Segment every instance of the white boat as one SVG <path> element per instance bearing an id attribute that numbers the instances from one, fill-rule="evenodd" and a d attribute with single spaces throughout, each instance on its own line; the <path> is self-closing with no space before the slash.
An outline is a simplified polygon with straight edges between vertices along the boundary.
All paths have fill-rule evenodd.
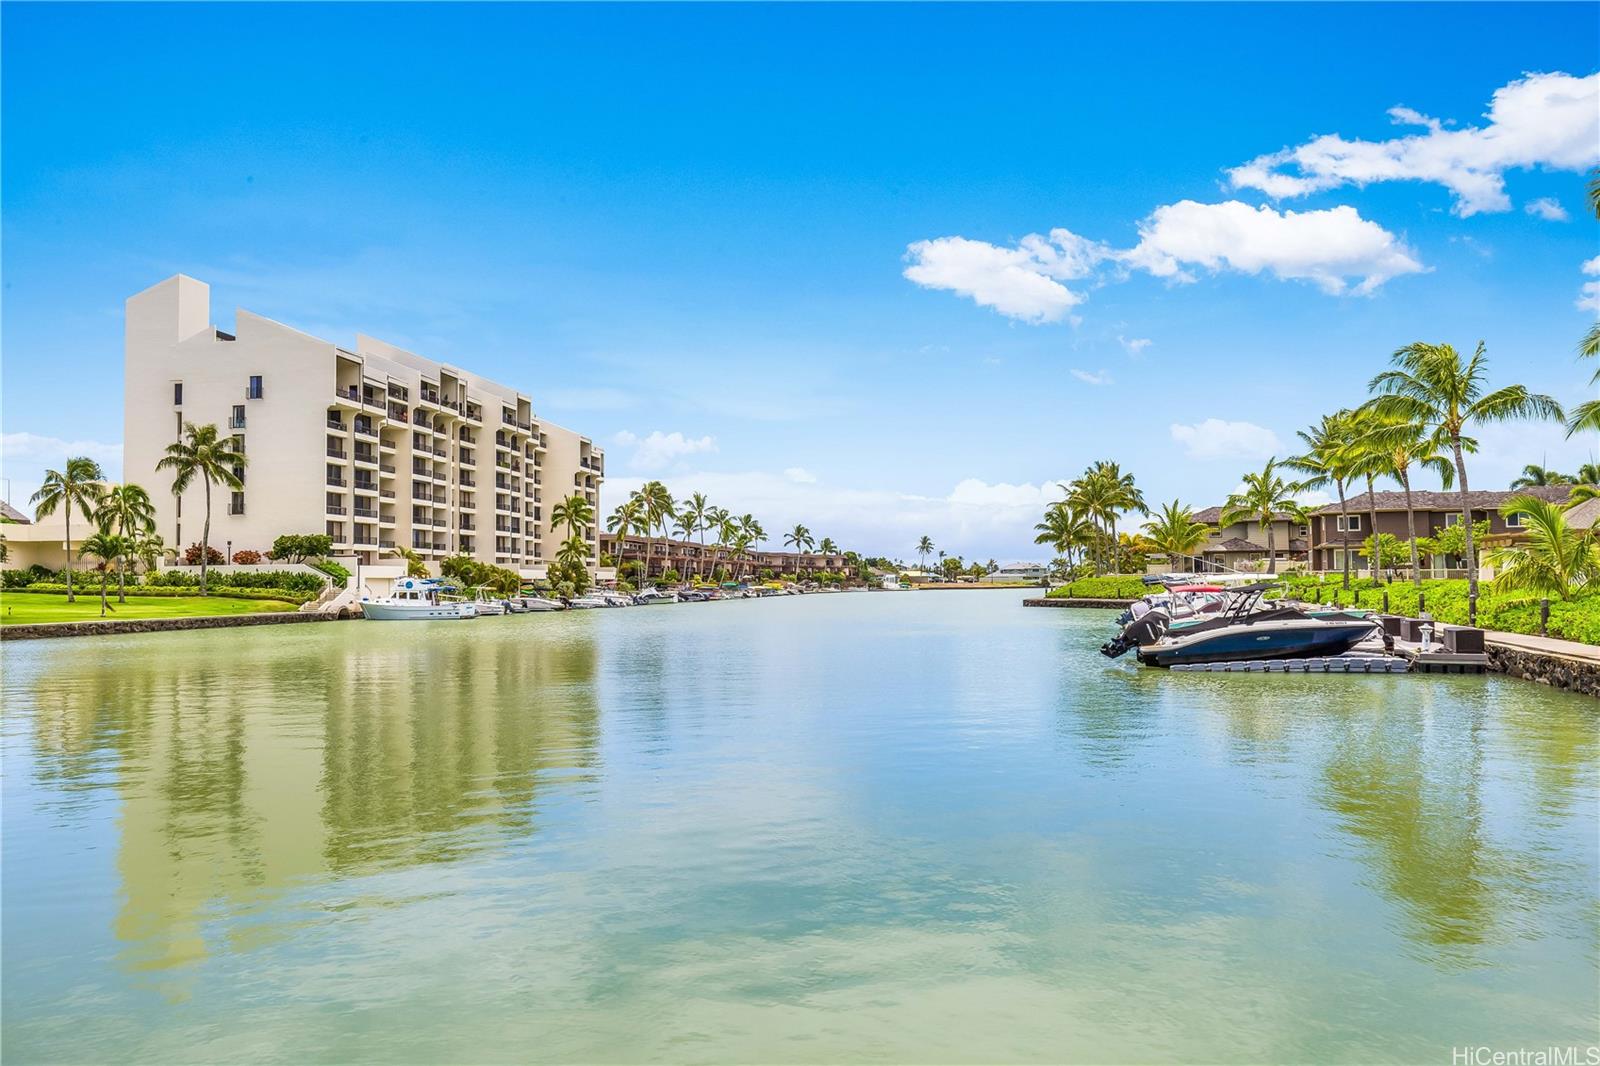
<path id="1" fill-rule="evenodd" d="M 569 607 L 573 609 L 594 609 L 611 607 L 619 605 L 610 602 L 606 594 L 597 591 L 569 600 Z"/>
<path id="2" fill-rule="evenodd" d="M 604 601 L 602 606 L 611 607 L 629 607 L 635 605 L 634 599 L 627 595 L 612 591 L 601 590 L 594 593 Z"/>
<path id="3" fill-rule="evenodd" d="M 675 604 L 679 602 L 677 591 L 654 589 L 647 589 L 636 596 L 634 602 L 640 605 Z"/>
<path id="4" fill-rule="evenodd" d="M 441 620 L 474 617 L 476 612 L 472 604 L 455 601 L 445 601 L 440 598 L 441 583 L 434 579 L 406 577 L 395 581 L 388 596 L 382 597 L 363 596 L 361 602 L 363 617 L 372 620 Z"/>
<path id="5" fill-rule="evenodd" d="M 507 605 L 503 600 L 492 596 L 486 589 L 477 589 L 473 604 L 478 615 L 497 616 L 507 614 Z"/>
<path id="6" fill-rule="evenodd" d="M 567 609 L 567 605 L 559 600 L 541 597 L 524 595 L 521 599 L 521 604 L 527 611 L 534 612 L 560 611 Z"/>

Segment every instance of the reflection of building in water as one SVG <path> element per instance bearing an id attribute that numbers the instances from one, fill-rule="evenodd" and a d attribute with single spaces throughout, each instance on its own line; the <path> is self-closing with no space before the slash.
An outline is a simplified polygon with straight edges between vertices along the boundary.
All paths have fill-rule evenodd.
<path id="1" fill-rule="evenodd" d="M 229 950 L 246 950 L 283 932 L 242 920 L 256 905 L 306 881 L 463 857 L 533 831 L 541 772 L 592 768 L 598 740 L 594 647 L 584 635 L 561 644 L 472 631 L 474 622 L 440 640 L 398 643 L 399 634 L 356 625 L 335 627 L 322 639 L 207 634 L 153 657 L 146 642 L 73 660 L 65 682 L 41 676 L 36 689 L 38 762 L 58 789 L 112 787 L 121 799 L 117 864 L 123 887 L 114 932 L 123 943 L 122 964 L 136 971 L 166 971 L 208 957 L 225 935 Z"/>

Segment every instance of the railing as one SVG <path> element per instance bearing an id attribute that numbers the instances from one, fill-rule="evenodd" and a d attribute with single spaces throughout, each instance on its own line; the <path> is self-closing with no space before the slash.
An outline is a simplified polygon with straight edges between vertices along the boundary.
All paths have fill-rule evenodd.
<path id="1" fill-rule="evenodd" d="M 328 504 L 325 508 L 325 514 L 336 515 L 342 516 L 347 514 L 346 508 L 341 505 L 336 505 Z"/>
<path id="2" fill-rule="evenodd" d="M 348 454 L 344 450 L 340 449 L 328 448 L 326 452 L 327 456 L 330 457 L 340 459 L 344 459 L 348 458 Z"/>
<path id="3" fill-rule="evenodd" d="M 388 463 L 384 463 L 380 461 L 378 465 L 381 473 L 392 474 L 396 474 L 396 468 L 394 464 Z"/>
<path id="4" fill-rule="evenodd" d="M 378 457 L 376 453 L 368 450 L 357 449 L 354 453 L 354 461 L 367 463 L 376 465 L 378 461 Z"/>
<path id="5" fill-rule="evenodd" d="M 327 428 L 343 432 L 346 430 L 346 424 L 337 419 L 330 418 L 326 420 Z"/>
<path id="6" fill-rule="evenodd" d="M 369 423 L 356 422 L 354 428 L 355 434 L 377 438 L 378 434 L 377 430 Z"/>
<path id="7" fill-rule="evenodd" d="M 336 388 L 333 394 L 341 400 L 349 402 L 358 402 L 359 394 L 358 390 L 355 386 L 351 386 L 343 390 Z"/>
<path id="8" fill-rule="evenodd" d="M 358 518 L 376 519 L 378 516 L 378 510 L 371 508 L 367 508 L 358 507 L 354 508 L 354 516 Z"/>
<path id="9" fill-rule="evenodd" d="M 377 491 L 378 487 L 374 482 L 357 479 L 353 485 L 354 490 L 364 492 L 373 493 Z"/>
<path id="10" fill-rule="evenodd" d="M 380 548 L 387 549 L 392 549 L 396 547 L 396 542 L 392 539 L 386 539 L 380 538 L 378 543 Z"/>
<path id="11" fill-rule="evenodd" d="M 464 474 L 460 479 L 459 483 L 462 488 L 472 488 L 477 486 L 474 478 Z"/>
<path id="12" fill-rule="evenodd" d="M 326 481 L 327 485 L 334 487 L 344 487 L 348 484 L 345 479 L 341 477 L 328 477 Z"/>
<path id="13" fill-rule="evenodd" d="M 382 489 L 378 489 L 380 498 L 391 499 L 395 499 L 397 494 L 395 490 L 389 489 Z"/>

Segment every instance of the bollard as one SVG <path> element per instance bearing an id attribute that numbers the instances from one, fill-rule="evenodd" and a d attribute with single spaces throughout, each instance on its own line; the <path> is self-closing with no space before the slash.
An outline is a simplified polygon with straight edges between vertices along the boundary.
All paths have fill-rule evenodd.
<path id="1" fill-rule="evenodd" d="M 1432 636 L 1434 631 L 1434 627 L 1431 622 L 1425 622 L 1420 628 L 1422 639 L 1420 651 L 1424 653 L 1431 651 Z"/>
<path id="2" fill-rule="evenodd" d="M 1426 613 L 1425 594 L 1419 587 L 1418 594 L 1418 613 Z"/>
<path id="3" fill-rule="evenodd" d="M 1547 636 L 1547 630 L 1550 611 L 1550 603 L 1548 598 L 1541 599 L 1540 623 L 1540 636 L 1543 637 Z"/>
<path id="4" fill-rule="evenodd" d="M 1390 607 L 1389 594 L 1387 589 L 1385 589 L 1382 596 L 1382 612 L 1386 614 L 1390 613 Z"/>

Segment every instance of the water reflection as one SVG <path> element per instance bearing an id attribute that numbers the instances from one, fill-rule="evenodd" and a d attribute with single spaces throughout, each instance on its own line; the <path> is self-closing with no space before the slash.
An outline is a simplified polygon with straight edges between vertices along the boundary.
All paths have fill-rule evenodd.
<path id="1" fill-rule="evenodd" d="M 121 903 L 114 922 L 123 965 L 136 972 L 168 971 L 201 960 L 216 950 L 207 919 L 220 913 L 248 915 L 295 885 L 325 877 L 455 861 L 534 832 L 545 774 L 569 785 L 591 778 L 599 745 L 595 642 L 580 628 L 555 641 L 445 639 L 399 643 L 374 639 L 366 627 L 342 627 L 337 639 L 284 639 L 263 647 L 263 657 L 241 666 L 215 638 L 155 661 L 115 649 L 105 657 L 68 653 L 33 684 L 34 773 L 47 792 L 113 789 L 120 800 L 117 851 Z M 272 939 L 283 931 L 247 922 L 224 924 L 235 950 Z"/>

